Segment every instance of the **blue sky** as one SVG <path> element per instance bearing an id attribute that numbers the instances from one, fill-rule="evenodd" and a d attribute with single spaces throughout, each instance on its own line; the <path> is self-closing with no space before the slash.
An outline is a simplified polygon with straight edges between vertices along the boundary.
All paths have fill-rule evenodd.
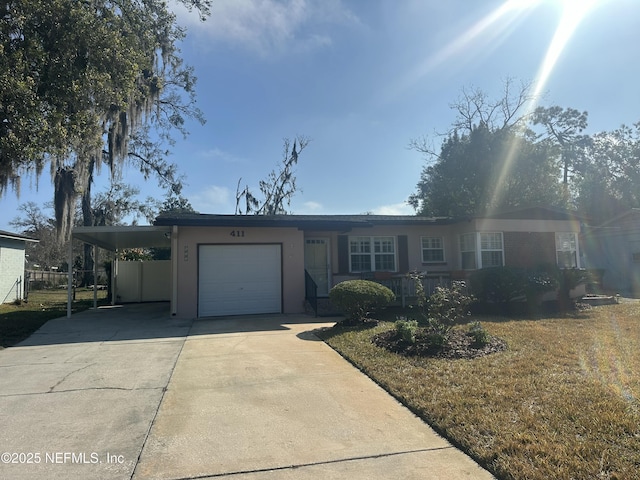
<path id="1" fill-rule="evenodd" d="M 299 192 L 292 201 L 291 212 L 299 214 L 329 214 L 350 213 L 413 214 L 406 201 L 418 181 L 425 158 L 407 147 L 411 139 L 426 136 L 439 146 L 438 132 L 446 131 L 456 115 L 450 107 L 464 88 L 478 87 L 494 98 L 501 96 L 504 78 L 533 83 L 544 95 L 540 103 L 589 111 L 590 133 L 640 121 L 640 65 L 637 48 L 640 43 L 640 0 L 238 0 L 213 0 L 212 16 L 205 23 L 179 9 L 179 22 L 187 28 L 187 38 L 182 46 L 183 58 L 196 69 L 198 104 L 208 121 L 203 127 L 194 121 L 187 126 L 191 133 L 186 140 L 179 139 L 170 158 L 185 177 L 184 194 L 201 213 L 233 213 L 237 180 L 254 187 L 282 160 L 282 138 L 303 135 L 311 139 L 296 168 Z M 11 230 L 8 222 L 16 216 L 18 204 L 31 201 L 43 204 L 54 197 L 46 168 L 36 187 L 35 179 L 24 178 L 19 200 L 10 190 L 1 200 L 0 229 Z M 141 187 L 141 198 L 163 196 L 154 179 L 144 182 L 133 169 L 127 169 L 124 181 Z M 547 60 L 553 37 L 574 19 L 555 61 Z M 104 189 L 109 179 L 105 168 L 95 188 Z"/>

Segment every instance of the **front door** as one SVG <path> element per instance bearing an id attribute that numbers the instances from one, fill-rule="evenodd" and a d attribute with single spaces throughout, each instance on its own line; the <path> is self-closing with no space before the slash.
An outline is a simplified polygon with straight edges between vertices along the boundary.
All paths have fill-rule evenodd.
<path id="1" fill-rule="evenodd" d="M 317 296 L 327 296 L 329 292 L 329 242 L 327 238 L 306 238 L 305 243 L 304 259 L 305 261 L 305 268 L 317 285 Z"/>

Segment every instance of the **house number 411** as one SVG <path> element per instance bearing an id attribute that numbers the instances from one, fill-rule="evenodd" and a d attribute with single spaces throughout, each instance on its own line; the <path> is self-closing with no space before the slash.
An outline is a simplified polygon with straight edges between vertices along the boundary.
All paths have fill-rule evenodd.
<path id="1" fill-rule="evenodd" d="M 233 230 L 230 232 L 230 236 L 235 237 L 244 237 L 245 235 L 245 231 L 243 230 Z"/>

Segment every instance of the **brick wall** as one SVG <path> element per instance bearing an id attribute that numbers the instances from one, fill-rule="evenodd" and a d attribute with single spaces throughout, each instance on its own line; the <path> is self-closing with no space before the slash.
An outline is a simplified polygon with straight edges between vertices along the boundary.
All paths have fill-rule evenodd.
<path id="1" fill-rule="evenodd" d="M 537 266 L 543 264 L 556 264 L 555 237 L 555 232 L 503 232 L 505 263 L 508 266 L 523 267 L 528 268 Z"/>

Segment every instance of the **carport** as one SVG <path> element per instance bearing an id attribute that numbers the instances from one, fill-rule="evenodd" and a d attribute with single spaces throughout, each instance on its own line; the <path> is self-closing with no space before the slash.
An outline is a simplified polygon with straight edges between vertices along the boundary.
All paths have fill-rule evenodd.
<path id="1" fill-rule="evenodd" d="M 73 241 L 78 240 L 93 246 L 95 259 L 98 247 L 110 251 L 117 253 L 125 249 L 134 248 L 165 247 L 171 247 L 171 272 L 172 277 L 171 286 L 171 313 L 175 313 L 177 301 L 176 278 L 177 269 L 175 264 L 176 260 L 174 253 L 177 248 L 177 232 L 171 232 L 178 227 L 162 226 L 97 226 L 95 227 L 75 227 L 72 231 L 68 254 L 68 264 L 73 266 Z M 68 289 L 67 318 L 71 317 L 71 312 L 73 281 L 72 275 L 68 275 Z M 112 298 L 112 304 L 115 304 L 115 292 L 116 288 L 115 281 L 118 259 L 116 254 L 115 263 L 110 280 L 114 294 Z M 93 290 L 94 308 L 97 308 L 97 284 L 94 280 Z M 94 261 L 94 278 L 97 278 L 97 262 Z"/>

